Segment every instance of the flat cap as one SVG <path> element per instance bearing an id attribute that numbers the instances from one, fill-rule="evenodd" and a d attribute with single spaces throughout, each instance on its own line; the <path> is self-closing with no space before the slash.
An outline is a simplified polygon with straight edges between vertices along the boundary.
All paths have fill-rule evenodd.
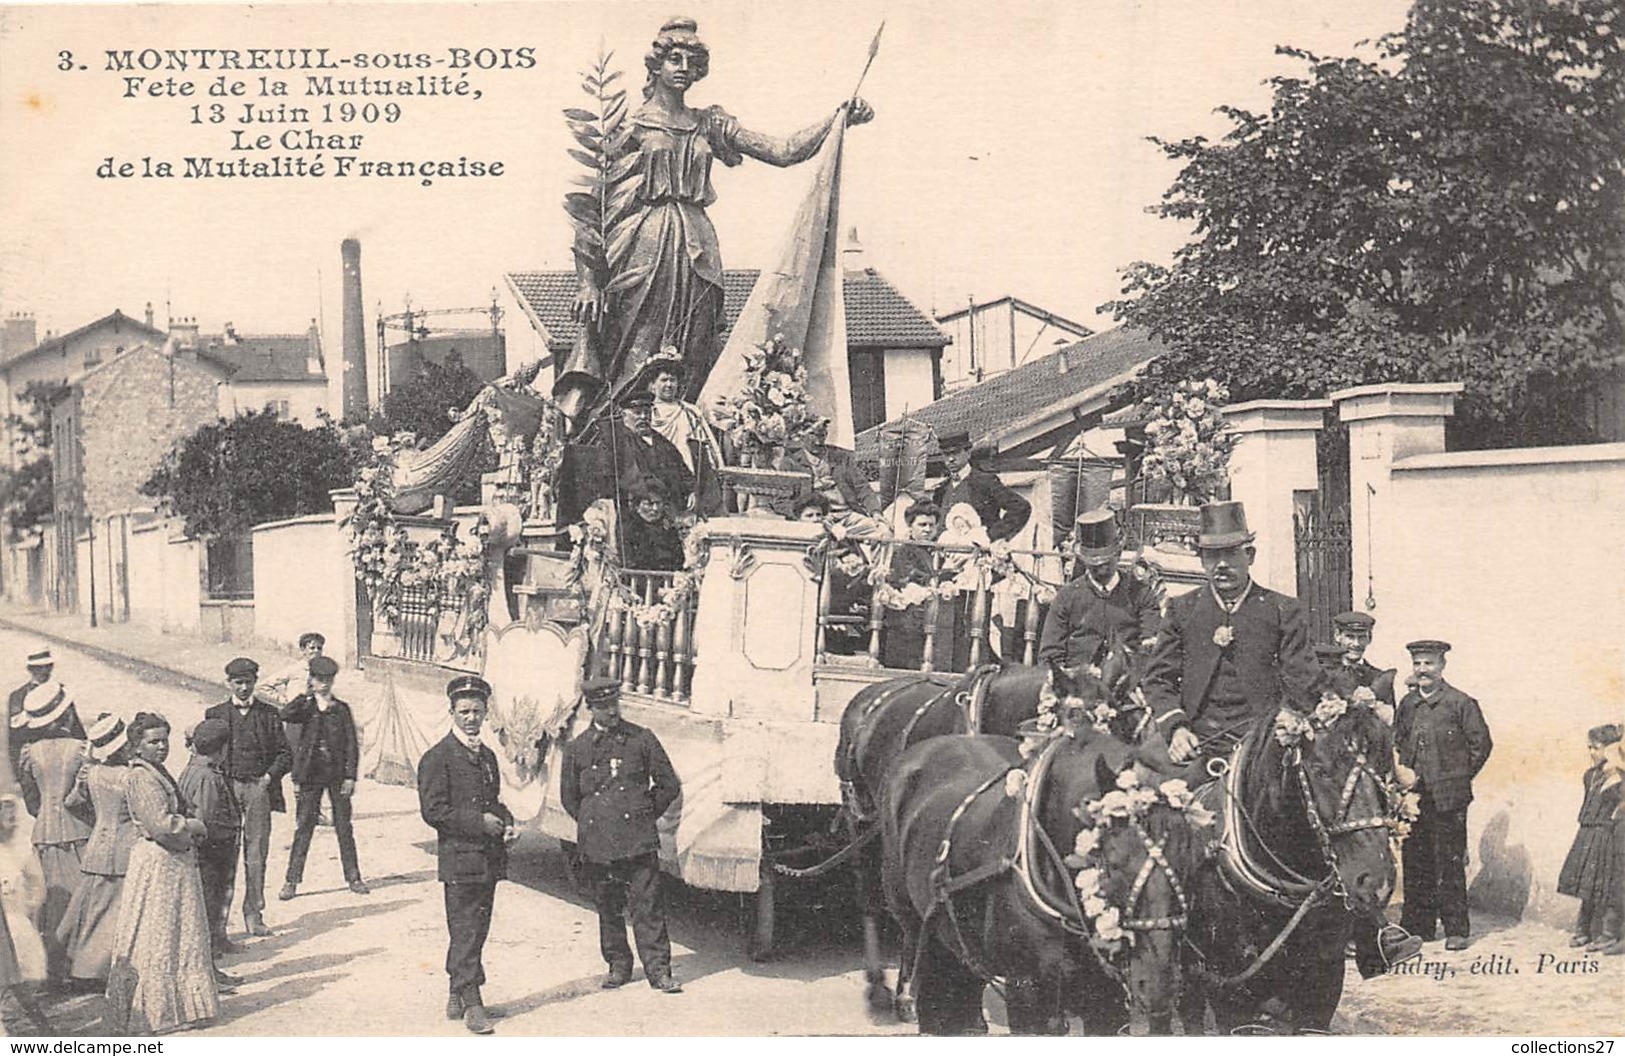
<path id="1" fill-rule="evenodd" d="M 207 719 L 194 728 L 191 735 L 191 743 L 194 750 L 201 755 L 212 755 L 225 746 L 230 737 L 230 728 L 227 722 L 217 719 Z"/>
<path id="2" fill-rule="evenodd" d="M 474 675 L 461 675 L 447 682 L 446 692 L 448 699 L 453 701 L 465 697 L 476 697 L 487 702 L 492 694 L 492 687 L 484 679 Z"/>
<path id="3" fill-rule="evenodd" d="M 1337 627 L 1343 629 L 1369 631 L 1373 628 L 1375 621 L 1373 617 L 1366 613 L 1351 611 L 1338 614 L 1333 617 L 1333 624 Z"/>
<path id="4" fill-rule="evenodd" d="M 616 678 L 601 676 L 596 676 L 583 681 L 582 693 L 590 707 L 602 703 L 608 703 L 618 699 L 621 693 L 621 682 Z"/>
<path id="5" fill-rule="evenodd" d="M 244 657 L 238 657 L 229 662 L 225 668 L 225 673 L 228 679 L 243 677 L 256 678 L 259 672 L 259 666 L 254 660 Z"/>
<path id="6" fill-rule="evenodd" d="M 335 677 L 339 670 L 338 662 L 327 656 L 318 656 L 311 659 L 308 666 L 309 675 L 316 678 L 331 679 Z"/>
<path id="7" fill-rule="evenodd" d="M 1417 653 L 1443 655 L 1451 649 L 1450 643 L 1435 639 L 1420 639 L 1407 643 L 1406 648 L 1413 655 Z"/>

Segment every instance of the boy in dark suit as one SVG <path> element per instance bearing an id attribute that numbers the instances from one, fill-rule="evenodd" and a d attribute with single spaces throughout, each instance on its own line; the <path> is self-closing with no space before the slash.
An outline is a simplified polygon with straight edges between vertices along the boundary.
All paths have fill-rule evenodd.
<path id="1" fill-rule="evenodd" d="M 194 729 L 191 736 L 192 756 L 176 783 L 193 808 L 195 817 L 204 823 L 207 833 L 195 849 L 214 955 L 218 957 L 235 949 L 225 934 L 232 889 L 235 881 L 241 833 L 241 810 L 236 800 L 231 782 L 224 772 L 224 752 L 231 733 L 227 725 L 219 720 L 205 720 Z M 236 981 L 216 968 L 216 985 L 229 986 Z"/>
<path id="2" fill-rule="evenodd" d="M 1467 949 L 1470 931 L 1466 882 L 1467 810 L 1472 798 L 1471 782 L 1490 756 L 1493 741 L 1476 700 L 1447 683 L 1442 676 L 1449 643 L 1427 639 L 1409 642 L 1415 686 L 1398 705 L 1395 728 L 1400 783 L 1420 793 L 1420 813 L 1403 845 L 1404 928 L 1428 940 L 1436 937 L 1435 925 L 1442 922 L 1448 951 Z"/>
<path id="3" fill-rule="evenodd" d="M 296 896 L 325 792 L 330 802 L 344 876 L 352 892 L 363 895 L 370 893 L 360 874 L 352 823 L 351 803 L 358 771 L 359 743 L 350 705 L 332 695 L 339 664 L 327 656 L 316 656 L 308 662 L 308 691 L 291 700 L 281 716 L 286 727 L 295 731 L 292 770 L 296 799 L 296 828 L 283 888 L 278 897 L 285 902 Z"/>
<path id="4" fill-rule="evenodd" d="M 480 990 L 485 981 L 481 952 L 489 931 L 496 884 L 506 876 L 507 846 L 516 838 L 512 813 L 499 801 L 500 777 L 495 753 L 479 740 L 492 687 L 478 676 L 466 675 L 453 679 L 447 686 L 452 725 L 450 733 L 421 756 L 417 774 L 421 817 L 437 831 L 438 874 L 443 886 L 449 941 L 446 966 L 451 986 L 446 1010 L 448 1020 L 462 1018 L 468 1030 L 481 1035 L 493 1032 Z"/>

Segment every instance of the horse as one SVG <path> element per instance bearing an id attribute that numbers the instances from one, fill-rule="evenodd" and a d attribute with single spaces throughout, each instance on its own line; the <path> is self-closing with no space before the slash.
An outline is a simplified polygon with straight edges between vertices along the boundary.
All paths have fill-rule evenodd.
<path id="1" fill-rule="evenodd" d="M 1020 742 L 998 737 L 953 736 L 930 739 L 907 750 L 897 762 L 883 792 L 880 811 L 885 898 L 916 964 L 908 975 L 917 993 L 919 1029 L 924 1034 L 986 1033 L 980 1001 L 984 984 L 1001 982 L 1012 1033 L 1065 1033 L 1065 1012 L 1079 1014 L 1088 1033 L 1118 1033 L 1134 1008 L 1145 1014 L 1153 1032 L 1168 1033 L 1181 985 L 1181 934 L 1188 910 L 1186 894 L 1207 841 L 1197 838 L 1183 781 L 1158 787 L 1153 772 L 1136 763 L 1137 748 L 1087 725 L 1053 735 L 1026 760 Z"/>
<path id="2" fill-rule="evenodd" d="M 1188 1033 L 1200 1033 L 1207 1004 L 1221 1033 L 1230 1033 L 1265 1014 L 1290 1030 L 1327 1031 L 1343 990 L 1345 949 L 1353 928 L 1378 917 L 1394 890 L 1395 866 L 1389 831 L 1398 797 L 1391 780 L 1391 732 L 1371 708 L 1330 696 L 1309 716 L 1283 710 L 1274 722 L 1259 722 L 1234 750 L 1222 780 L 1202 791 L 1204 800 L 1216 804 L 1223 821 L 1217 855 L 1203 868 L 1194 891 L 1192 916 L 1186 940 L 1190 948 L 1182 1018 Z"/>
<path id="3" fill-rule="evenodd" d="M 931 738 L 951 734 L 975 733 L 1016 737 L 1023 723 L 1035 719 L 1047 693 L 1059 698 L 1077 697 L 1084 673 L 1056 665 L 1048 669 L 1021 665 L 987 665 L 967 675 L 920 674 L 893 679 L 859 690 L 843 712 L 834 767 L 842 789 L 842 822 L 851 846 L 877 838 L 874 822 L 878 796 L 892 764 L 909 746 Z M 886 983 L 880 948 L 880 860 L 876 848 L 866 845 L 852 854 L 857 900 L 864 924 L 866 1001 L 874 1013 L 889 1009 L 903 1022 L 913 1019 L 912 1005 L 900 987 L 896 998 Z M 1131 655 L 1114 637 L 1097 654 L 1103 684 L 1120 695 L 1128 693 L 1136 680 Z"/>

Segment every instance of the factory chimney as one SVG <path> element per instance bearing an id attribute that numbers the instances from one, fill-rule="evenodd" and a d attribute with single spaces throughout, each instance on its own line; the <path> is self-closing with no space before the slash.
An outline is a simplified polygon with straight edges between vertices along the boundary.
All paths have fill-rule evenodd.
<path id="1" fill-rule="evenodd" d="M 361 422 L 367 419 L 369 411 L 369 392 L 360 263 L 361 247 L 359 241 L 353 238 L 344 240 L 341 247 L 342 263 L 342 421 Z"/>

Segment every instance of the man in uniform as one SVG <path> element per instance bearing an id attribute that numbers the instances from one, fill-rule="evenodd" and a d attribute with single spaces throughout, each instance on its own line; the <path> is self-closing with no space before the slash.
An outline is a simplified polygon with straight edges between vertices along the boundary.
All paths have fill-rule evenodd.
<path id="1" fill-rule="evenodd" d="M 1057 591 L 1045 620 L 1038 657 L 1043 664 L 1061 664 L 1069 670 L 1095 663 L 1102 646 L 1115 638 L 1133 652 L 1148 650 L 1154 643 L 1160 619 L 1159 601 L 1151 587 L 1118 569 L 1122 551 L 1114 513 L 1103 507 L 1078 514 L 1074 535 L 1074 548 L 1084 572 Z"/>
<path id="2" fill-rule="evenodd" d="M 449 978 L 447 1019 L 462 1019 L 469 1032 L 488 1035 L 493 1029 L 480 991 L 486 980 L 481 955 L 490 927 L 496 884 L 506 876 L 507 847 L 516 837 L 512 813 L 500 801 L 500 776 L 496 755 L 479 739 L 492 689 L 478 676 L 464 675 L 449 681 L 447 691 L 451 716 L 451 731 L 421 756 L 417 774 L 421 816 L 437 833 L 438 880 L 442 881 L 449 942 L 445 965 Z"/>
<path id="3" fill-rule="evenodd" d="M 244 925 L 250 935 L 266 937 L 272 933 L 263 921 L 265 876 L 269 847 L 272 813 L 286 811 L 281 781 L 291 768 L 291 754 L 278 711 L 255 696 L 259 667 L 251 658 L 237 657 L 224 668 L 232 696 L 206 710 L 205 719 L 217 719 L 227 724 L 231 734 L 226 747 L 226 772 L 243 813 Z"/>
<path id="4" fill-rule="evenodd" d="M 966 503 L 976 511 L 991 542 L 1011 539 L 1027 524 L 1031 511 L 1029 503 L 1003 484 L 997 475 L 977 465 L 983 453 L 982 449 L 974 449 L 968 432 L 961 431 L 939 437 L 938 444 L 945 463 L 947 478 L 937 489 L 932 502 L 945 513 L 958 503 Z"/>
<path id="5" fill-rule="evenodd" d="M 610 969 L 601 986 L 608 990 L 624 986 L 632 978 L 632 952 L 627 943 L 625 916 L 630 915 L 635 941 L 650 987 L 666 993 L 681 993 L 681 985 L 672 977 L 670 945 L 660 890 L 659 844 L 656 822 L 680 795 L 680 781 L 657 737 L 648 730 L 625 721 L 620 714 L 620 682 L 613 678 L 597 677 L 586 680 L 582 690 L 592 716 L 591 726 L 568 744 L 564 755 L 560 786 L 563 806 L 578 825 L 577 848 L 586 882 L 591 886 L 599 919 L 601 952 Z"/>
<path id="6" fill-rule="evenodd" d="M 1339 614 L 1333 618 L 1335 642 L 1344 649 L 1343 664 L 1353 677 L 1354 685 L 1370 688 L 1381 705 L 1385 706 L 1384 718 L 1392 724 L 1396 703 L 1394 685 L 1397 673 L 1395 669 L 1381 670 L 1365 660 L 1365 653 L 1371 642 L 1375 620 L 1369 614 L 1351 611 Z"/>
<path id="7" fill-rule="evenodd" d="M 1178 763 L 1224 755 L 1260 722 L 1271 722 L 1283 704 L 1304 713 L 1313 708 L 1326 681 L 1309 642 L 1306 619 L 1298 600 L 1257 585 L 1249 574 L 1256 553 L 1241 502 L 1219 502 L 1202 506 L 1198 548 L 1209 583 L 1172 601 L 1160 629 L 1143 686 L 1154 716 L 1168 738 L 1170 759 Z M 1421 943 L 1414 937 L 1374 921 L 1354 928 L 1360 974 L 1369 977 L 1419 953 Z"/>
<path id="8" fill-rule="evenodd" d="M 1395 727 L 1400 782 L 1420 793 L 1420 813 L 1403 845 L 1404 927 L 1429 941 L 1436 937 L 1435 925 L 1442 922 L 1448 951 L 1462 950 L 1468 947 L 1470 930 L 1466 886 L 1467 810 L 1472 798 L 1471 782 L 1492 753 L 1492 739 L 1476 700 L 1447 683 L 1442 676 L 1449 643 L 1426 638 L 1409 643 L 1415 687 L 1399 703 Z"/>

